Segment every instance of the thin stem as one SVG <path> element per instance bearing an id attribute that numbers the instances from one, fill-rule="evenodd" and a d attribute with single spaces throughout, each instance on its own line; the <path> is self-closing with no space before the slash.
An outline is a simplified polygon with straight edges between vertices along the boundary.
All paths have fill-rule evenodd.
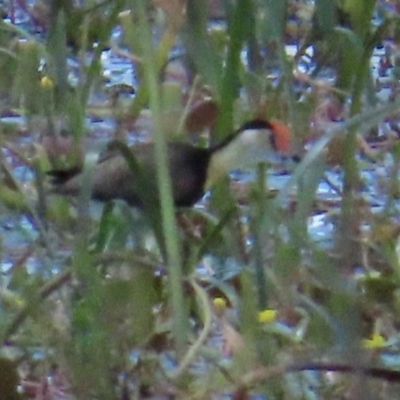
<path id="1" fill-rule="evenodd" d="M 195 291 L 204 313 L 204 326 L 199 336 L 195 342 L 188 350 L 177 369 L 172 372 L 171 378 L 176 379 L 180 377 L 187 369 L 198 353 L 200 348 L 207 339 L 210 333 L 211 327 L 212 317 L 212 313 L 210 305 L 208 298 L 207 293 L 202 287 L 198 285 L 196 281 L 192 278 L 190 282 L 192 286 Z"/>
<path id="2" fill-rule="evenodd" d="M 254 215 L 252 216 L 253 248 L 254 263 L 257 293 L 258 297 L 258 304 L 259 310 L 263 310 L 267 308 L 268 302 L 266 275 L 265 273 L 264 266 L 262 224 L 263 219 L 265 215 L 265 204 L 266 182 L 266 164 L 259 164 L 257 174 L 257 196 L 254 203 Z"/>
<path id="3" fill-rule="evenodd" d="M 182 262 L 179 243 L 171 185 L 171 178 L 169 174 L 167 150 L 167 144 L 160 117 L 161 115 L 161 100 L 158 73 L 158 60 L 153 48 L 151 32 L 145 11 L 146 3 L 141 0 L 137 0 L 134 2 L 138 7 L 142 34 L 141 37 L 141 43 L 143 48 L 146 67 L 144 71 L 144 75 L 149 91 L 149 101 L 154 121 L 155 160 L 157 168 L 157 176 L 160 194 L 161 211 L 163 231 L 165 236 L 167 259 L 167 265 L 169 273 L 170 296 L 174 322 L 172 327 L 178 356 L 183 354 L 186 341 L 186 316 L 182 282 L 183 278 L 182 267 Z"/>
<path id="4" fill-rule="evenodd" d="M 351 239 L 356 235 L 359 229 L 360 221 L 357 220 L 357 213 L 354 213 L 354 207 L 357 200 L 356 192 L 360 182 L 360 178 L 356 156 L 358 129 L 354 125 L 349 131 L 345 139 L 344 148 L 344 176 L 343 195 L 340 226 L 338 242 L 338 247 L 341 252 L 341 262 L 344 269 L 351 268 L 356 260 L 357 255 L 357 251 L 354 251 L 354 243 Z M 361 99 L 365 84 L 365 80 L 368 76 L 369 60 L 371 55 L 369 50 L 365 50 L 359 61 L 358 74 L 355 75 L 355 81 L 352 96 L 351 116 L 358 114 L 361 109 Z"/>

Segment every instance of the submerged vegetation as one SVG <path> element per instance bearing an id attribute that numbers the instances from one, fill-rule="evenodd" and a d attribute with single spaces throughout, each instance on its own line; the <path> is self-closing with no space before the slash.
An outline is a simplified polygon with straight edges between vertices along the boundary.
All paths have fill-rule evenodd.
<path id="1" fill-rule="evenodd" d="M 397 398 L 400 379 L 400 324 L 399 187 L 399 65 L 400 1 L 356 0 L 156 0 L 16 1 L 0 1 L 2 16 L 0 24 L 0 229 L 1 233 L 0 318 L 0 399 L 270 399 Z M 207 146 L 218 142 L 244 122 L 253 118 L 285 121 L 292 129 L 294 151 L 300 160 L 289 172 L 280 165 L 259 164 L 251 171 L 233 172 L 191 209 L 174 208 L 166 156 L 167 140 L 179 140 Z M 161 207 L 150 199 L 140 211 L 118 200 L 102 204 L 91 201 L 88 184 L 75 199 L 51 194 L 48 171 L 82 169 L 88 183 L 94 157 L 110 146 L 124 156 L 130 168 L 137 169 L 137 163 L 125 144 L 154 141 Z M 147 186 L 139 184 L 145 199 Z M 141 181 L 146 182 L 146 171 L 141 171 Z"/>

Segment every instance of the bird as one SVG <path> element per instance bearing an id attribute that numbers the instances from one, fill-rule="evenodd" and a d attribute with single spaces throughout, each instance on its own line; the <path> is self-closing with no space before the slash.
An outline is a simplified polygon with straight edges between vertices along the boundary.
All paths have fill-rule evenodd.
<path id="1" fill-rule="evenodd" d="M 215 185 L 218 180 L 234 169 L 239 169 L 262 161 L 266 161 L 289 155 L 291 150 L 291 135 L 289 127 L 281 121 L 269 121 L 261 119 L 254 119 L 244 124 L 220 142 L 207 148 L 203 148 L 186 142 L 167 142 L 167 154 L 172 185 L 173 200 L 176 207 L 191 207 L 201 199 L 205 193 Z M 92 199 L 106 202 L 111 200 L 120 199 L 126 201 L 130 206 L 143 207 L 143 196 L 140 192 L 140 181 L 147 184 L 146 195 L 158 198 L 157 171 L 154 158 L 155 154 L 154 143 L 143 143 L 129 147 L 140 168 L 141 179 L 138 179 L 138 172 L 130 168 L 126 159 L 120 151 L 110 151 L 99 157 L 90 177 L 90 190 Z M 63 195 L 78 196 L 83 186 L 83 171 L 79 168 L 73 168 L 68 170 L 55 170 L 47 172 L 51 179 L 51 192 Z"/>

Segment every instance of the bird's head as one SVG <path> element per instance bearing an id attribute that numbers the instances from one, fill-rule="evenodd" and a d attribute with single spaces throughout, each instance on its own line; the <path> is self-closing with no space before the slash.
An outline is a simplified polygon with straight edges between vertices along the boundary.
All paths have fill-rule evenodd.
<path id="1" fill-rule="evenodd" d="M 237 138 L 232 140 L 232 144 L 235 140 L 240 148 L 241 146 L 245 164 L 264 161 L 270 162 L 279 161 L 290 156 L 292 149 L 292 140 L 290 128 L 285 124 L 277 120 L 268 121 L 260 119 L 256 119 L 248 122 L 241 126 L 237 133 Z"/>
<path id="2" fill-rule="evenodd" d="M 219 178 L 231 170 L 253 165 L 263 161 L 272 163 L 281 161 L 285 158 L 291 157 L 291 133 L 289 127 L 280 121 L 268 121 L 260 119 L 256 119 L 246 123 L 211 150 L 212 154 L 209 167 L 207 183 L 206 187 L 209 187 Z"/>

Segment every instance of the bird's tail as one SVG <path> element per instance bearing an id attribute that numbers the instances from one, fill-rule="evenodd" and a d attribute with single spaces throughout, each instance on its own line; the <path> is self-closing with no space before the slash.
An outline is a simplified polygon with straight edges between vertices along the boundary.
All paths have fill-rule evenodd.
<path id="1" fill-rule="evenodd" d="M 55 187 L 60 186 L 64 184 L 71 179 L 77 175 L 81 172 L 81 168 L 77 167 L 73 167 L 73 168 L 62 170 L 51 170 L 45 173 L 50 177 L 50 184 Z"/>

